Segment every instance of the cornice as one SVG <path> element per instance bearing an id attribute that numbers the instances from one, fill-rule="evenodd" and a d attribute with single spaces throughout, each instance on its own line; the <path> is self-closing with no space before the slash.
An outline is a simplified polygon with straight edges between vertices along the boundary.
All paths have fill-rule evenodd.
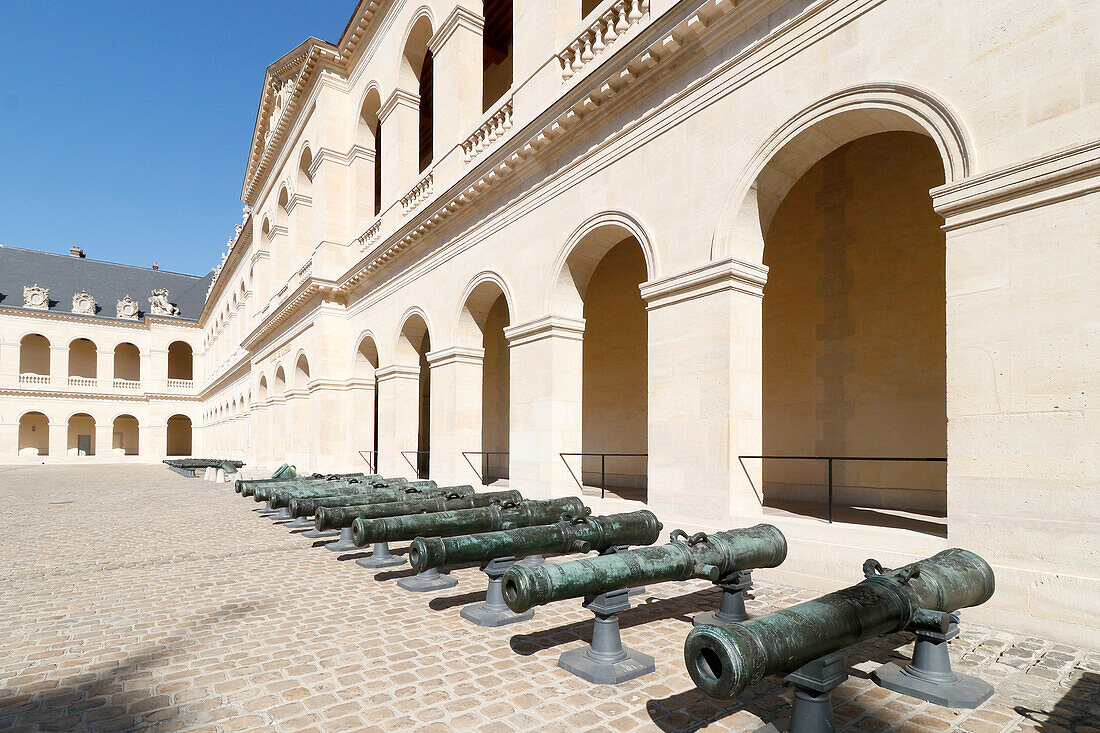
<path id="1" fill-rule="evenodd" d="M 173 393 L 146 392 L 135 394 L 92 392 L 81 392 L 62 390 L 33 390 L 20 388 L 4 387 L 0 389 L 0 395 L 36 399 L 92 400 L 99 402 L 124 402 L 131 403 L 157 401 L 195 402 L 199 399 L 197 395 L 181 395 Z"/>
<path id="2" fill-rule="evenodd" d="M 466 364 L 480 366 L 484 363 L 485 348 L 453 346 L 429 352 L 425 355 L 427 362 L 432 368 L 441 367 L 453 364 Z"/>
<path id="3" fill-rule="evenodd" d="M 300 284 L 277 308 L 247 335 L 241 344 L 243 348 L 250 350 L 257 344 L 259 340 L 273 331 L 291 316 L 304 304 L 315 296 L 321 296 L 338 297 L 334 282 L 311 277 Z"/>
<path id="4" fill-rule="evenodd" d="M 419 111 L 420 96 L 397 87 L 390 95 L 380 108 L 378 115 L 379 122 L 383 125 L 390 114 L 399 106 L 404 106 Z"/>
<path id="5" fill-rule="evenodd" d="M 518 324 L 504 329 L 504 334 L 511 348 L 549 338 L 559 338 L 567 340 L 582 341 L 585 327 L 584 319 L 561 316 L 549 315 L 522 324 Z"/>
<path id="6" fill-rule="evenodd" d="M 949 231 L 1040 207 L 1100 190 L 1100 138 L 1078 146 L 1069 147 L 1035 158 L 939 187 L 931 191 L 935 211 L 945 219 L 944 230 Z"/>
<path id="7" fill-rule="evenodd" d="M 484 17 L 457 4 L 452 11 L 440 26 L 437 32 L 429 41 L 428 47 L 432 54 L 437 57 L 444 46 L 459 28 L 467 29 L 479 33 L 483 32 L 484 26 Z"/>
<path id="8" fill-rule="evenodd" d="M 197 321 L 175 317 L 155 316 L 147 313 L 139 319 L 128 319 L 97 315 L 79 314 L 63 311 L 55 311 L 42 309 L 26 308 L 19 306 L 0 306 L 0 316 L 17 316 L 94 325 L 148 330 L 151 325 L 167 325 L 191 328 L 200 328 Z"/>
<path id="9" fill-rule="evenodd" d="M 388 381 L 394 379 L 419 379 L 421 369 L 417 366 L 411 366 L 394 364 L 383 367 L 376 370 L 375 375 L 378 382 Z"/>
<path id="10" fill-rule="evenodd" d="M 287 215 L 289 215 L 299 206 L 312 207 L 313 201 L 311 196 L 297 192 L 295 192 L 289 197 L 286 208 Z"/>
<path id="11" fill-rule="evenodd" d="M 763 289 L 767 280 L 768 268 L 731 258 L 711 262 L 699 267 L 659 280 L 645 282 L 640 285 L 640 292 L 648 310 L 653 310 L 721 292 L 735 291 L 759 298 L 763 298 Z"/>

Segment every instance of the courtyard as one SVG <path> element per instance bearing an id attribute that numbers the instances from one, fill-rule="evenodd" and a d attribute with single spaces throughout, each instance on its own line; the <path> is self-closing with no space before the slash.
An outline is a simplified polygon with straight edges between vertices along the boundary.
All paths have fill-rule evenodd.
<path id="1" fill-rule="evenodd" d="M 365 553 L 336 554 L 256 513 L 258 505 L 237 495 L 231 486 L 181 478 L 158 465 L 0 467 L 3 563 L 0 599 L 0 731 L 199 731 L 412 730 L 754 730 L 765 722 L 789 717 L 790 689 L 771 677 L 731 702 L 712 701 L 695 689 L 684 667 L 682 648 L 693 614 L 716 607 L 719 593 L 701 581 L 650 586 L 622 618 L 623 642 L 656 657 L 656 673 L 618 686 L 592 686 L 555 667 L 560 652 L 586 644 L 593 617 L 575 600 L 537 608 L 532 621 L 496 629 L 478 628 L 458 617 L 461 606 L 482 600 L 486 577 L 474 566 L 451 571 L 459 585 L 438 594 L 412 594 L 397 588 L 395 580 L 412 572 L 407 568 L 367 571 L 353 562 Z M 952 645 L 955 668 L 993 682 L 997 694 L 977 711 L 951 711 L 879 689 L 866 676 L 878 663 L 908 657 L 912 638 L 900 633 L 851 648 L 847 659 L 851 675 L 834 696 L 837 728 L 863 731 L 1100 732 L 1100 652 L 966 624 Z M 775 585 L 759 570 L 749 613 L 760 614 L 815 596 L 807 590 Z"/>

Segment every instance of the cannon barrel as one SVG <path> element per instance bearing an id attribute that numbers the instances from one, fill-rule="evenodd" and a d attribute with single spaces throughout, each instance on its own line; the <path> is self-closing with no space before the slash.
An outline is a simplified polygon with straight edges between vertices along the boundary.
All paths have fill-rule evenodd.
<path id="1" fill-rule="evenodd" d="M 715 698 L 729 699 L 767 675 L 786 673 L 820 657 L 872 637 L 909 628 L 933 629 L 942 633 L 947 631 L 950 611 L 982 604 L 994 594 L 995 580 L 992 568 L 978 554 L 955 548 L 892 571 L 884 570 L 872 559 L 864 564 L 865 580 L 856 585 L 786 609 L 726 627 L 700 626 L 690 631 L 685 642 L 685 663 L 694 683 L 705 693 Z"/>
<path id="2" fill-rule="evenodd" d="M 283 493 L 289 496 L 322 496 L 327 491 L 352 488 L 364 491 L 395 486 L 404 486 L 408 484 L 407 480 L 403 478 L 337 478 L 331 479 L 326 477 L 322 479 L 310 479 L 289 484 L 278 484 L 255 487 L 253 491 L 253 498 L 257 501 L 270 501 L 276 493 Z"/>
<path id="3" fill-rule="evenodd" d="M 383 490 L 370 489 L 358 494 L 344 494 L 325 496 L 292 498 L 288 504 L 290 515 L 296 518 L 314 516 L 320 508 L 338 508 L 359 505 L 371 505 L 415 501 L 422 501 L 446 495 L 467 496 L 474 494 L 473 486 L 422 487 L 405 484 Z"/>
<path id="4" fill-rule="evenodd" d="M 258 501 L 264 500 L 256 497 L 256 493 L 278 488 L 291 488 L 332 485 L 350 482 L 358 482 L 370 480 L 380 480 L 370 476 L 345 476 L 337 474 L 324 476 L 299 477 L 292 479 L 267 479 L 259 480 L 254 483 L 250 482 L 243 482 L 240 493 L 244 496 L 253 496 Z"/>
<path id="5" fill-rule="evenodd" d="M 486 507 L 371 519 L 357 518 L 352 525 L 353 542 L 360 547 L 373 543 L 414 539 L 419 536 L 451 536 L 500 530 L 555 522 L 564 514 L 576 516 L 587 510 L 577 496 L 543 501 L 532 500 L 494 504 Z"/>
<path id="6" fill-rule="evenodd" d="M 277 478 L 254 479 L 250 480 L 238 479 L 233 483 L 237 493 L 242 493 L 246 487 L 256 488 L 263 486 L 290 486 L 304 482 L 322 480 L 335 481 L 356 478 L 361 480 L 382 478 L 381 476 L 358 473 L 348 474 L 314 474 L 310 476 L 293 476 Z M 251 495 L 251 491 L 244 495 Z"/>
<path id="7" fill-rule="evenodd" d="M 505 557 L 522 557 L 550 552 L 573 553 L 601 552 L 615 546 L 630 545 L 649 545 L 656 541 L 663 526 L 651 511 L 640 511 L 593 517 L 587 516 L 564 518 L 557 523 L 454 537 L 418 537 L 411 544 L 408 561 L 417 572 L 452 564 Z"/>
<path id="8" fill-rule="evenodd" d="M 411 493 L 406 500 L 386 502 L 363 502 L 353 505 L 328 504 L 328 500 L 304 500 L 303 503 L 324 502 L 315 508 L 317 531 L 350 527 L 356 518 L 373 519 L 413 514 L 421 514 L 482 507 L 498 502 L 510 501 L 515 502 L 522 501 L 522 495 L 516 490 L 466 494 L 452 492 L 436 496 L 422 495 L 420 499 Z M 293 500 L 290 514 L 294 515 L 297 500 Z"/>
<path id="9" fill-rule="evenodd" d="M 363 494 L 385 497 L 392 501 L 402 497 L 411 490 L 422 492 L 437 492 L 441 490 L 433 481 L 411 483 L 389 484 L 383 482 L 363 483 L 350 483 L 343 485 L 325 486 L 317 488 L 309 487 L 302 489 L 273 489 L 265 492 L 266 500 L 270 502 L 272 508 L 289 507 L 290 500 L 294 498 L 321 498 Z M 473 492 L 472 487 L 447 487 L 452 490 Z"/>
<path id="10" fill-rule="evenodd" d="M 766 523 L 752 527 L 705 534 L 701 532 L 691 537 L 679 530 L 674 531 L 669 544 L 562 563 L 535 567 L 512 566 L 503 576 L 502 590 L 506 604 L 514 611 L 521 613 L 535 606 L 562 599 L 601 594 L 608 591 L 666 581 L 704 578 L 714 581 L 734 571 L 777 566 L 786 558 L 787 546 L 785 538 L 778 528 Z"/>

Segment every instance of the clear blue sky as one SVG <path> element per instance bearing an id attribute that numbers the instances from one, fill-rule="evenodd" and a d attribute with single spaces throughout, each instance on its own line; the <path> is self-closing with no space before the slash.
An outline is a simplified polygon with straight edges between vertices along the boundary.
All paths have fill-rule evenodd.
<path id="1" fill-rule="evenodd" d="M 262 0 L 130 0 L 0 0 L 0 243 L 11 246 L 67 253 L 71 244 L 82 246 L 89 257 L 147 266 L 157 259 L 162 269 L 202 275 L 216 264 L 241 215 L 240 191 L 265 68 L 310 35 L 336 42 L 355 8 L 356 0 Z"/>

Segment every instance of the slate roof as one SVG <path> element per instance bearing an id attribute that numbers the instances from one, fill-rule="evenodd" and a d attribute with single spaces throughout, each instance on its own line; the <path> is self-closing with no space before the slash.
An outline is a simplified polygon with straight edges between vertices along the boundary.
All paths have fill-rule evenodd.
<path id="1" fill-rule="evenodd" d="M 153 289 L 168 289 L 170 302 L 180 309 L 180 320 L 198 321 L 214 270 L 202 277 L 52 253 L 0 245 L 0 306 L 23 308 L 23 286 L 39 285 L 49 290 L 50 312 L 71 312 L 73 295 L 84 289 L 95 299 L 97 306 L 96 316 L 115 320 L 117 302 L 129 294 L 139 305 L 139 318 L 144 318 L 149 307 L 149 297 Z"/>

